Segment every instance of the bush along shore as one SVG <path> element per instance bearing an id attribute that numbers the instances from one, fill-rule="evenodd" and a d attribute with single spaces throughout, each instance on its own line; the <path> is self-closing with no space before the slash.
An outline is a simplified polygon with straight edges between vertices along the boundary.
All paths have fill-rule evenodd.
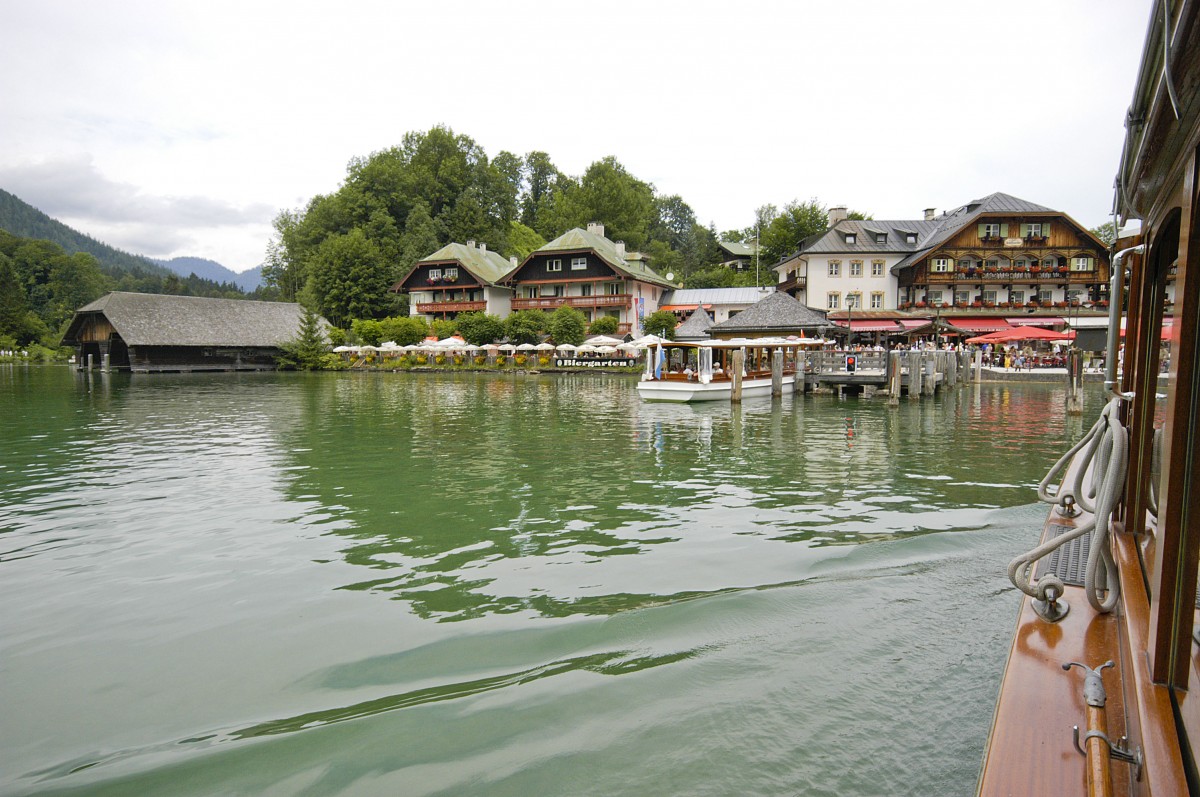
<path id="1" fill-rule="evenodd" d="M 595 360 L 595 367 L 557 366 L 555 356 L 519 353 L 513 354 L 502 353 L 491 356 L 480 354 L 446 353 L 407 353 L 396 356 L 383 356 L 373 353 L 360 356 L 341 357 L 329 354 L 322 363 L 322 370 L 445 372 L 596 372 L 626 374 L 639 374 L 643 369 L 643 365 L 606 364 L 606 360 Z"/>

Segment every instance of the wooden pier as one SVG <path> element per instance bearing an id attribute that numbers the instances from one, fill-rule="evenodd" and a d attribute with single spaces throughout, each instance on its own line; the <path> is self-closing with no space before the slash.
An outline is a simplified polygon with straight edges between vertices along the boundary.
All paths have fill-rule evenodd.
<path id="1" fill-rule="evenodd" d="M 894 404 L 902 394 L 914 398 L 934 395 L 939 389 L 978 379 L 978 370 L 972 367 L 972 353 L 944 350 L 876 351 L 822 350 L 803 354 L 803 391 L 808 392 L 857 392 L 869 398 L 883 391 Z"/>

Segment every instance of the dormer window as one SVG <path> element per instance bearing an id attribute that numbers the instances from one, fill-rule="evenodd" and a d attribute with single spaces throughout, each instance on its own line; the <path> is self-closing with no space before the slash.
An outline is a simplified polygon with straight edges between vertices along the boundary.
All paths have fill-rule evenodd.
<path id="1" fill-rule="evenodd" d="M 875 233 L 875 243 L 887 243 L 887 233 Z"/>
<path id="2" fill-rule="evenodd" d="M 914 244 L 917 242 L 917 238 L 916 234 L 912 233 L 907 233 L 905 239 L 907 244 Z"/>
<path id="3" fill-rule="evenodd" d="M 855 232 L 849 232 L 845 234 L 845 242 L 848 244 L 855 244 L 857 236 Z"/>
<path id="4" fill-rule="evenodd" d="M 546 264 L 546 268 L 547 272 L 561 272 L 562 268 L 562 263 L 561 259 L 549 259 Z"/>

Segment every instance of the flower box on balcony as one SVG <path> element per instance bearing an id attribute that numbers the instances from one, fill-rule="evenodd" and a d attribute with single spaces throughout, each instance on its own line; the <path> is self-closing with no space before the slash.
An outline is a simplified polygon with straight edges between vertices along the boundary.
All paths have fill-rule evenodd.
<path id="1" fill-rule="evenodd" d="M 1029 267 L 1029 273 L 1036 274 L 1040 274 L 1041 270 L 1042 270 L 1040 266 L 1034 266 Z"/>
<path id="2" fill-rule="evenodd" d="M 1034 308 L 1038 307 L 1039 304 L 1037 300 L 1031 300 L 1027 301 L 1025 305 L 1027 307 Z"/>
<path id="3" fill-rule="evenodd" d="M 949 309 L 951 306 L 951 304 L 947 302 L 943 302 L 940 306 L 944 309 Z"/>
<path id="4" fill-rule="evenodd" d="M 981 308 L 985 305 L 981 300 L 977 300 L 971 303 L 971 307 L 977 309 Z"/>
<path id="5" fill-rule="evenodd" d="M 927 303 L 923 301 L 917 301 L 914 306 L 917 308 L 925 308 L 927 307 Z"/>
<path id="6" fill-rule="evenodd" d="M 953 305 L 957 308 L 965 308 L 967 307 L 967 303 L 962 301 L 956 301 Z"/>

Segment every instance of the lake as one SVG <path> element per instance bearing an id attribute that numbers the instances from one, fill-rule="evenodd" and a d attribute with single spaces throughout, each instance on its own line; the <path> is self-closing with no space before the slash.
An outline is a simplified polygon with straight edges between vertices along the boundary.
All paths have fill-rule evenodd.
<path id="1" fill-rule="evenodd" d="M 973 793 L 1020 597 L 1004 575 L 1009 559 L 1037 543 L 1045 509 L 1033 504 L 1037 480 L 1098 414 L 1104 399 L 1090 393 L 1084 418 L 1065 416 L 1065 388 L 1038 384 L 970 385 L 890 409 L 884 400 L 812 395 L 695 406 L 640 403 L 628 376 L 329 373 L 308 374 L 88 375 L 57 367 L 0 367 L 0 794 L 181 795 L 805 795 Z"/>

